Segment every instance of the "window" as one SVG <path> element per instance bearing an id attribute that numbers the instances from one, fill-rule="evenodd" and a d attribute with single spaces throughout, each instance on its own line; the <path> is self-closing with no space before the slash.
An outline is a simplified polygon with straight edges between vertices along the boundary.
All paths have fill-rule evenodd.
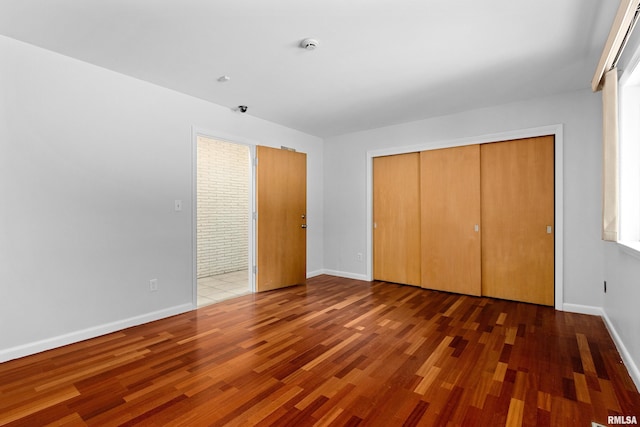
<path id="1" fill-rule="evenodd" d="M 619 144 L 620 168 L 619 184 L 620 188 L 620 230 L 619 239 L 620 243 L 637 251 L 637 255 L 640 256 L 640 48 L 638 48 L 630 62 L 630 66 L 622 73 L 619 86 L 619 130 L 620 140 Z"/>

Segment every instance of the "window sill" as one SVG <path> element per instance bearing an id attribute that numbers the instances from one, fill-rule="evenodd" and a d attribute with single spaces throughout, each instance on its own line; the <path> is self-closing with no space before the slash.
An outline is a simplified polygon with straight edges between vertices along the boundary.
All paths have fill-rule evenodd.
<path id="1" fill-rule="evenodd" d="M 640 259 L 640 241 L 618 241 L 617 243 L 619 247 L 622 251 L 635 258 Z"/>

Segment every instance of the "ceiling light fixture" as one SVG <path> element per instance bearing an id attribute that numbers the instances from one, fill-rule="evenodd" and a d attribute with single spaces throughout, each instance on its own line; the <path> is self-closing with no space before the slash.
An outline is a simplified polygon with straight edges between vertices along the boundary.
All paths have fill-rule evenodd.
<path id="1" fill-rule="evenodd" d="M 302 40 L 300 44 L 300 47 L 305 49 L 308 50 L 314 50 L 317 46 L 318 48 L 319 42 L 316 40 L 311 38 L 307 38 L 303 40 Z"/>
<path id="2" fill-rule="evenodd" d="M 226 75 L 224 75 L 220 77 L 217 80 L 220 82 L 228 82 L 230 79 L 230 77 Z"/>

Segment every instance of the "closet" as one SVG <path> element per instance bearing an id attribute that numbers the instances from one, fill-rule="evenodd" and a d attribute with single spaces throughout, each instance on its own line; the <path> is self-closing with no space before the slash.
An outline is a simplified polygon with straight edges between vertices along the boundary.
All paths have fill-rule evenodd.
<path id="1" fill-rule="evenodd" d="M 373 158 L 374 279 L 414 285 L 432 289 L 471 295 L 480 295 L 546 305 L 554 305 L 554 136 L 546 136 L 516 140 L 449 148 Z"/>

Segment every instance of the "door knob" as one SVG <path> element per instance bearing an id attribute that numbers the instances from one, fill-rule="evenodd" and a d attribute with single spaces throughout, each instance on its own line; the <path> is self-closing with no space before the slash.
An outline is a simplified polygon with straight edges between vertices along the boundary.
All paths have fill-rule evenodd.
<path id="1" fill-rule="evenodd" d="M 307 228 L 307 224 L 303 224 L 302 223 L 301 228 L 306 229 Z"/>

